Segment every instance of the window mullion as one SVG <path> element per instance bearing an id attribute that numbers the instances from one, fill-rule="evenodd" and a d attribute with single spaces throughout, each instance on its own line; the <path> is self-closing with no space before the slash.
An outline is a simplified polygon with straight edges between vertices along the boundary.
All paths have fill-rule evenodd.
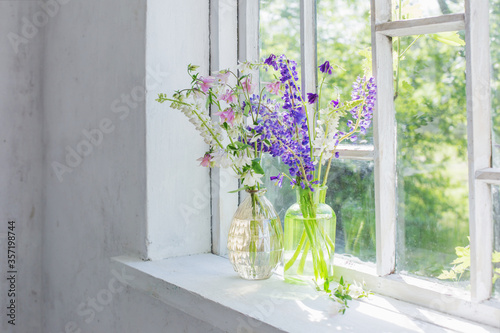
<path id="1" fill-rule="evenodd" d="M 442 32 L 463 30 L 465 25 L 464 20 L 464 13 L 459 13 L 427 18 L 413 19 L 395 21 L 377 24 L 375 27 L 376 31 L 392 37 L 429 34 Z"/>
<path id="2" fill-rule="evenodd" d="M 237 15 L 237 0 L 210 0 L 210 65 L 211 75 L 220 70 L 228 68 L 235 68 L 237 64 L 237 54 L 238 50 L 237 43 L 238 24 Z M 216 254 L 224 255 L 228 252 L 226 248 L 228 232 L 232 217 L 238 204 L 238 197 L 227 192 L 238 188 L 238 182 L 227 170 L 219 168 L 212 168 L 210 176 L 211 180 L 211 198 L 212 220 L 212 252 Z"/>
<path id="3" fill-rule="evenodd" d="M 392 43 L 392 38 L 375 31 L 375 25 L 391 21 L 391 0 L 371 0 L 372 14 L 372 43 L 373 71 L 377 84 L 377 103 L 374 115 L 374 134 L 375 154 L 374 158 L 375 186 L 376 232 L 377 274 L 382 276 L 390 274 L 395 271 L 396 228 L 396 125 L 393 95 L 394 95 L 393 78 Z"/>
<path id="4" fill-rule="evenodd" d="M 306 99 L 306 93 L 315 93 L 317 86 L 317 56 L 316 33 L 316 0 L 300 0 L 300 7 L 301 53 L 301 64 L 302 94 L 304 99 Z M 311 120 L 314 112 L 313 108 L 309 108 Z"/>
<path id="5" fill-rule="evenodd" d="M 474 300 L 481 301 L 490 297 L 492 288 L 492 240 L 493 235 L 491 189 L 487 183 L 476 179 L 476 172 L 482 169 L 491 168 L 491 139 L 490 82 L 489 21 L 489 7 L 488 0 L 465 0 L 466 37 L 467 105 L 468 133 L 469 180 L 470 230 L 471 264 L 471 295 Z"/>

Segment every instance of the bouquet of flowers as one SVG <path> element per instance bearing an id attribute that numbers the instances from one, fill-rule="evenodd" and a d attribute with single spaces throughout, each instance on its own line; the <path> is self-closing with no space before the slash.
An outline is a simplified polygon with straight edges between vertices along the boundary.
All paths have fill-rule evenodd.
<path id="1" fill-rule="evenodd" d="M 333 98 L 325 107 L 319 104 L 322 88 L 326 75 L 332 75 L 333 69 L 328 61 L 319 66 L 319 70 L 324 74 L 319 93 L 308 93 L 306 101 L 300 86 L 295 62 L 283 56 L 270 55 L 263 64 L 267 69 L 276 71 L 276 81 L 269 83 L 266 89 L 280 98 L 260 104 L 260 118 L 255 128 L 254 141 L 260 150 L 280 159 L 288 168 L 288 173 L 281 173 L 270 178 L 280 186 L 286 176 L 292 186 L 298 186 L 298 213 L 288 212 L 285 218 L 285 279 L 292 282 L 299 280 L 304 273 L 304 267 L 308 261 L 311 263 L 314 282 L 322 284 L 322 290 L 329 291 L 329 285 L 333 275 L 333 257 L 335 246 L 335 220 L 333 226 L 322 223 L 323 215 L 327 214 L 336 215 L 331 209 L 330 213 L 322 211 L 320 205 L 324 204 L 328 175 L 333 158 L 340 158 L 336 148 L 346 140 L 353 142 L 357 140 L 359 135 L 365 134 L 371 123 L 376 95 L 376 87 L 373 78 L 359 77 L 353 85 L 352 98 L 348 102 Z M 295 241 L 286 238 L 298 235 L 296 244 L 289 245 Z M 288 226 L 292 230 L 292 225 L 296 226 L 298 230 L 287 231 Z M 293 248 L 287 256 L 287 244 Z M 326 169 L 323 174 L 323 168 L 326 164 Z M 287 219 L 291 221 L 289 225 Z"/>
<path id="2" fill-rule="evenodd" d="M 340 158 L 336 148 L 346 140 L 353 142 L 361 135 L 365 134 L 371 123 L 376 95 L 376 87 L 373 78 L 359 77 L 354 83 L 350 101 L 344 101 L 334 98 L 325 106 L 320 105 L 322 87 L 326 76 L 333 74 L 333 68 L 328 61 L 318 67 L 324 75 L 318 94 L 314 92 L 304 95 L 299 83 L 296 62 L 283 56 L 270 55 L 263 63 L 244 63 L 239 66 L 240 77 L 230 70 L 223 70 L 212 76 L 201 76 L 197 71 L 197 66 L 188 65 L 188 73 L 191 79 L 191 87 L 175 92 L 171 98 L 164 94 L 159 95 L 158 102 L 171 101 L 171 107 L 184 113 L 196 127 L 208 145 L 208 151 L 199 159 L 201 166 L 231 168 L 240 179 L 244 188 L 251 193 L 254 219 L 258 198 L 252 194 L 261 189 L 264 171 L 260 163 L 264 152 L 280 159 L 288 168 L 288 172 L 271 177 L 280 187 L 285 177 L 298 189 L 298 203 L 301 222 L 298 244 L 293 245 L 293 251 L 287 258 L 285 252 L 285 280 L 288 274 L 300 277 L 304 272 L 306 262 L 311 262 L 314 280 L 324 291 L 331 292 L 330 285 L 333 275 L 333 257 L 335 246 L 335 225 L 328 227 L 322 222 L 324 213 L 321 207 L 325 200 L 327 180 L 333 158 Z M 255 92 L 256 84 L 251 74 L 246 74 L 249 69 L 255 69 L 261 67 L 274 72 L 276 80 L 267 84 L 259 91 Z M 219 121 L 213 121 L 209 113 L 210 105 L 213 114 L 219 116 Z M 329 220 L 336 215 L 330 207 L 330 214 Z M 285 239 L 287 221 L 288 213 L 285 219 Z"/>
<path id="3" fill-rule="evenodd" d="M 191 78 L 191 87 L 174 93 L 171 98 L 161 93 L 156 101 L 162 103 L 169 100 L 173 109 L 178 109 L 186 115 L 200 133 L 208 146 L 208 151 L 199 159 L 204 167 L 219 167 L 232 169 L 244 186 L 234 192 L 244 189 L 250 194 L 240 205 L 234 215 L 229 232 L 227 247 L 230 260 L 236 272 L 245 279 L 264 279 L 270 277 L 282 259 L 283 245 L 282 226 L 279 218 L 271 203 L 264 196 L 265 190 L 261 189 L 264 172 L 260 163 L 263 154 L 270 143 L 260 137 L 259 129 L 268 108 L 264 106 L 271 102 L 265 100 L 265 96 L 253 93 L 255 85 L 251 74 L 244 74 L 257 65 L 250 63 L 244 63 L 239 66 L 240 77 L 230 70 L 223 70 L 212 76 L 203 77 L 197 71 L 197 66 L 188 65 L 188 73 Z M 219 116 L 217 121 L 212 119 L 209 113 L 210 106 L 213 115 Z"/>
<path id="4" fill-rule="evenodd" d="M 176 91 L 171 98 L 164 94 L 159 94 L 157 101 L 161 103 L 169 101 L 172 108 L 180 110 L 196 128 L 208 146 L 208 151 L 199 160 L 202 167 L 213 167 L 230 168 L 241 180 L 243 185 L 242 189 L 253 190 L 260 189 L 264 172 L 260 164 L 261 157 L 264 151 L 255 142 L 255 136 L 256 132 L 252 124 L 257 124 L 261 116 L 257 107 L 260 97 L 253 94 L 256 85 L 251 74 L 246 74 L 239 77 L 229 69 L 220 71 L 216 75 L 203 77 L 197 72 L 198 66 L 188 65 L 188 73 L 191 78 L 191 87 Z M 254 65 L 247 62 L 239 66 L 240 72 L 248 72 Z M 213 121 L 209 113 L 210 106 L 212 106 L 212 114 L 219 116 L 219 122 Z M 233 77 L 236 83 L 232 85 L 228 82 Z"/>

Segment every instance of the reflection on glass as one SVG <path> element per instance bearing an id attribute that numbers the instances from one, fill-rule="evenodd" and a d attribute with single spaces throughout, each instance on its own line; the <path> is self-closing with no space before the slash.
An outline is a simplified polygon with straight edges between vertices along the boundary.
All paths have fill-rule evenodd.
<path id="1" fill-rule="evenodd" d="M 459 246 L 464 247 L 468 245 L 469 224 L 468 215 L 468 197 L 465 72 L 464 46 L 452 46 L 438 41 L 429 36 L 423 36 L 407 51 L 400 65 L 398 96 L 395 101 L 397 125 L 397 192 L 398 198 L 397 259 L 397 270 L 425 277 L 437 278 L 444 271 L 452 268 L 451 262 L 456 258 L 455 248 Z M 416 38 L 410 37 L 401 40 L 402 49 L 406 49 Z M 454 280 L 462 285 L 467 283 L 470 274 L 466 273 Z"/>
<path id="2" fill-rule="evenodd" d="M 494 283 L 493 288 L 493 297 L 499 299 L 500 299 L 500 186 L 494 184 L 492 187 L 493 212 L 494 230 L 494 236 L 493 251 L 494 249 L 493 258 L 493 279 Z"/>
<path id="3" fill-rule="evenodd" d="M 282 188 L 275 186 L 273 182 L 268 179 L 272 176 L 276 176 L 281 172 L 288 174 L 288 167 L 282 163 L 280 163 L 278 158 L 274 158 L 267 154 L 264 154 L 261 162 L 266 175 L 266 179 L 262 178 L 264 187 L 267 188 L 266 196 L 272 203 L 282 222 L 283 222 L 286 211 L 290 206 L 296 202 L 295 190 L 292 189 L 287 178 L 283 179 Z"/>
<path id="4" fill-rule="evenodd" d="M 317 0 L 317 58 L 318 66 L 328 60 L 334 67 L 334 75 L 328 75 L 323 83 L 324 74 L 318 71 L 318 85 L 323 87 L 320 102 L 320 108 L 328 104 L 331 100 L 336 99 L 340 96 L 341 100 L 350 100 L 352 84 L 358 76 L 363 76 L 365 69 L 371 72 L 371 43 L 370 2 L 363 0 L 340 1 L 336 0 Z M 370 128 L 366 136 L 360 139 L 356 144 L 373 144 L 372 129 Z"/>
<path id="5" fill-rule="evenodd" d="M 352 255 L 366 262 L 375 262 L 376 258 L 375 210 L 374 191 L 374 175 L 373 171 L 374 165 L 373 161 L 339 160 L 333 160 L 331 170 L 327 184 L 328 188 L 326 203 L 334 209 L 337 217 L 336 246 L 336 253 Z"/>
<path id="6" fill-rule="evenodd" d="M 405 19 L 414 19 L 438 16 L 447 14 L 462 13 L 464 12 L 464 0 L 392 0 L 393 12 L 394 18 L 398 20 Z"/>
<path id="7" fill-rule="evenodd" d="M 500 0 L 492 0 L 490 3 L 490 46 L 491 50 L 492 78 L 491 86 L 492 108 L 493 130 L 493 166 L 496 168 L 500 168 Z"/>
<path id="8" fill-rule="evenodd" d="M 296 60 L 299 69 L 300 67 L 300 59 L 301 55 L 300 46 L 300 0 L 260 0 L 259 19 L 259 54 L 261 59 L 266 58 L 271 54 L 279 55 L 284 54 L 290 59 Z M 266 72 L 261 70 L 261 82 L 269 82 L 273 78 Z"/>

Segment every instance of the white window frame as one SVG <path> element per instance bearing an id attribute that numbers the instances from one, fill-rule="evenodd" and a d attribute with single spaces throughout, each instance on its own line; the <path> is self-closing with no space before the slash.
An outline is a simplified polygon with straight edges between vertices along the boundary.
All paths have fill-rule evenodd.
<path id="1" fill-rule="evenodd" d="M 500 169 L 493 169 L 491 163 L 492 152 L 490 86 L 489 19 L 489 0 L 465 0 L 465 12 L 428 18 L 392 21 L 391 12 L 391 0 L 371 0 L 371 16 L 373 72 L 377 82 L 378 92 L 376 111 L 374 115 L 374 148 L 368 147 L 341 148 L 342 159 L 373 160 L 375 167 L 376 253 L 376 265 L 371 265 L 355 261 L 351 258 L 336 254 L 335 261 L 337 274 L 359 281 L 363 280 L 369 289 L 382 294 L 500 328 L 500 303 L 490 299 L 492 291 L 492 267 L 491 263 L 493 231 L 491 184 L 500 184 Z M 435 33 L 458 30 L 466 30 L 467 108 L 470 224 L 471 268 L 470 292 L 396 273 L 396 125 L 393 90 L 392 37 Z M 259 60 L 259 0 L 211 0 L 211 71 L 234 66 L 236 61 Z M 236 180 L 228 186 L 221 187 L 220 171 L 212 171 L 212 252 L 223 256 L 226 252 L 227 231 L 231 217 L 238 204 L 235 194 L 228 195 L 227 191 L 237 186 Z M 300 0 L 302 83 L 306 91 L 314 91 L 317 86 L 316 39 L 316 0 Z M 229 30 L 238 32 L 237 45 L 233 36 L 222 33 Z"/>

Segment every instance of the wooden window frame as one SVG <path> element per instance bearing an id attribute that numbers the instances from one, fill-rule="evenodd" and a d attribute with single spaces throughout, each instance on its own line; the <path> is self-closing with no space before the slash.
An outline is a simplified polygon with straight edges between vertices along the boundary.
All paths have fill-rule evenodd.
<path id="1" fill-rule="evenodd" d="M 391 15 L 391 0 L 371 0 L 371 22 L 373 71 L 378 87 L 377 105 L 374 115 L 374 147 L 343 147 L 340 152 L 343 159 L 374 160 L 376 229 L 376 264 L 370 265 L 342 255 L 336 255 L 335 261 L 337 272 L 347 278 L 365 282 L 368 288 L 375 292 L 500 328 L 500 302 L 490 299 L 492 291 L 492 267 L 491 263 L 493 231 L 491 184 L 500 184 L 500 169 L 492 169 L 492 128 L 490 94 L 489 11 L 489 0 L 465 0 L 465 13 L 445 15 L 427 18 L 393 21 Z M 392 50 L 392 37 L 435 33 L 465 29 L 466 34 L 467 108 L 470 226 L 471 266 L 471 292 L 454 288 L 417 278 L 395 273 L 396 265 L 396 125 L 394 101 Z M 236 61 L 235 57 L 222 62 L 220 56 L 229 48 L 237 48 L 237 61 L 259 60 L 259 0 L 211 0 L 211 71 L 227 67 Z M 301 12 L 301 47 L 302 83 L 306 91 L 314 91 L 317 86 L 316 33 L 316 0 L 300 0 Z M 212 170 L 212 207 L 213 253 L 224 256 L 227 229 L 231 216 L 237 204 L 218 183 L 220 175 Z M 221 6 L 229 4 L 234 10 L 230 13 L 237 16 L 236 26 L 220 16 Z M 237 42 L 219 39 L 222 29 L 237 29 Z"/>

